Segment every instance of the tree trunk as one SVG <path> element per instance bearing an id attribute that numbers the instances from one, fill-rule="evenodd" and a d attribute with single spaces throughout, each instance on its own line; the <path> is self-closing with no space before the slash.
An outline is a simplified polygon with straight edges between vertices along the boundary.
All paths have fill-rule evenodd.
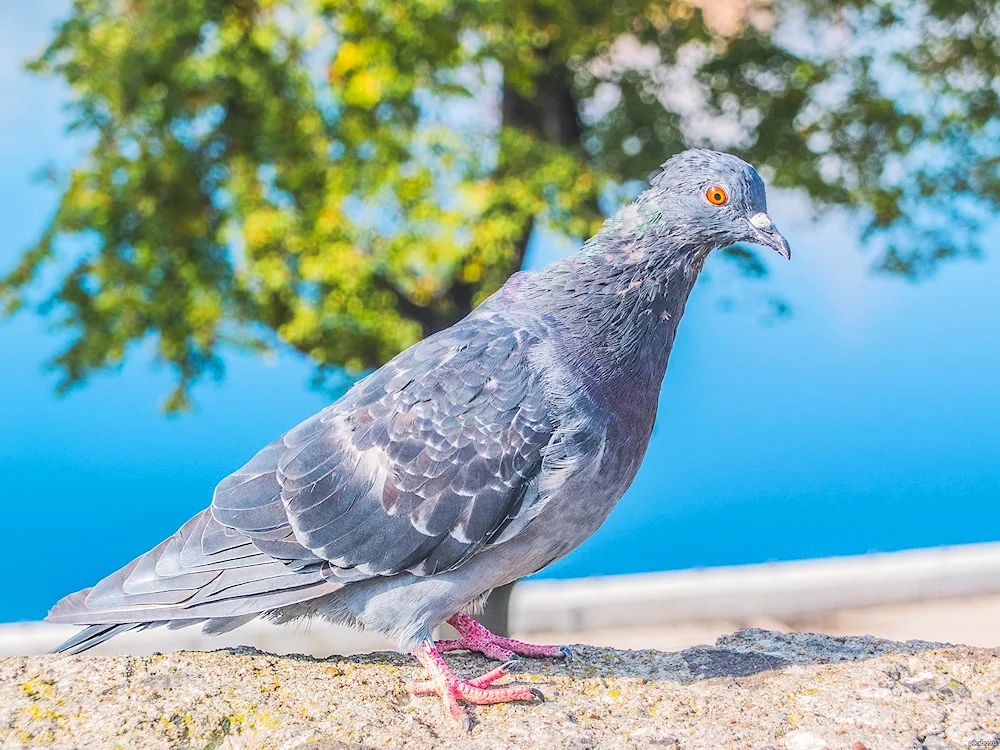
<path id="1" fill-rule="evenodd" d="M 577 105 L 570 83 L 571 73 L 563 64 L 552 65 L 535 80 L 535 93 L 529 97 L 524 96 L 505 83 L 503 90 L 502 117 L 504 126 L 526 130 L 542 140 L 566 146 L 579 146 L 582 134 Z M 475 618 L 491 631 L 499 635 L 509 635 L 509 603 L 514 583 L 493 590 L 487 601 L 485 611 Z M 522 261 L 534 225 L 529 223 L 519 243 Z"/>

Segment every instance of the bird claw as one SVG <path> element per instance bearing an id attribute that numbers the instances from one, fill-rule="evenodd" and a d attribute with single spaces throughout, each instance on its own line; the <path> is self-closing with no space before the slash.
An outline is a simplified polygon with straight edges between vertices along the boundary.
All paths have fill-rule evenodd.
<path id="1" fill-rule="evenodd" d="M 412 652 L 428 671 L 429 678 L 411 680 L 406 687 L 412 695 L 434 694 L 439 696 L 452 719 L 463 731 L 469 731 L 472 722 L 468 713 L 459 702 L 475 705 L 488 705 L 513 702 L 545 702 L 545 697 L 539 689 L 525 685 L 508 685 L 489 687 L 492 683 L 507 675 L 516 660 L 509 660 L 497 668 L 478 677 L 462 680 L 457 677 L 430 642 L 426 642 Z"/>
<path id="2" fill-rule="evenodd" d="M 473 721 L 471 717 L 467 713 L 464 718 L 461 722 L 462 725 L 460 731 L 467 734 L 471 732 L 473 727 Z"/>
<path id="3" fill-rule="evenodd" d="M 514 653 L 507 661 L 502 664 L 499 668 L 505 672 L 510 672 L 520 667 L 520 661 L 518 656 Z"/>
<path id="4" fill-rule="evenodd" d="M 459 633 L 460 639 L 438 641 L 436 645 L 440 652 L 463 650 L 478 652 L 502 662 L 509 663 L 520 656 L 545 659 L 564 659 L 568 662 L 573 660 L 572 652 L 564 646 L 539 645 L 527 643 L 514 639 L 496 635 L 469 616 L 463 613 L 457 613 L 447 620 Z"/>

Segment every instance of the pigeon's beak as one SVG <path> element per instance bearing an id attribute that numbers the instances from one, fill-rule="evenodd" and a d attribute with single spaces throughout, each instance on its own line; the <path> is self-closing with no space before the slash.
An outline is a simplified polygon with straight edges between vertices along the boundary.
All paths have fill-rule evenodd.
<path id="1" fill-rule="evenodd" d="M 790 246 L 785 238 L 777 229 L 771 218 L 763 211 L 752 216 L 748 221 L 753 228 L 760 244 L 770 247 L 788 260 L 791 255 Z"/>

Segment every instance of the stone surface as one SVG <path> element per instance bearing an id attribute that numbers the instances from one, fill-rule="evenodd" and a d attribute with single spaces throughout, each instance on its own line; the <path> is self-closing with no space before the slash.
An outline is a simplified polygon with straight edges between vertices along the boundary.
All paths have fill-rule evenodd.
<path id="1" fill-rule="evenodd" d="M 504 679 L 538 686 L 550 700 L 544 704 L 477 707 L 475 728 L 466 736 L 455 731 L 435 698 L 409 698 L 404 681 L 421 674 L 412 659 L 387 653 L 319 660 L 307 657 L 277 657 L 250 649 L 131 657 L 43 656 L 0 659 L 0 749 L 39 746 L 63 748 L 212 748 L 218 750 L 269 748 L 335 750 L 350 748 L 683 748 L 750 748 L 754 750 L 878 750 L 988 747 L 1000 739 L 1000 651 L 914 641 L 899 643 L 868 637 L 845 638 L 745 628 L 714 643 L 674 653 L 578 647 L 574 663 L 523 660 L 523 671 Z M 447 659 L 461 675 L 479 674 L 492 666 L 483 656 L 454 654 Z"/>

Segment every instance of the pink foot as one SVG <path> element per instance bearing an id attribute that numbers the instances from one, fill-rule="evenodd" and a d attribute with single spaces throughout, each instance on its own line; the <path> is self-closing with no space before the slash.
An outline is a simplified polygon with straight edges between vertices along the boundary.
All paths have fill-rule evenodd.
<path id="1" fill-rule="evenodd" d="M 476 651 L 496 660 L 506 662 L 521 656 L 536 658 L 559 658 L 572 661 L 572 651 L 564 646 L 535 645 L 508 638 L 495 635 L 468 615 L 461 613 L 457 613 L 447 620 L 459 633 L 462 638 L 455 640 L 439 640 L 435 645 L 440 652 L 460 650 Z"/>
<path id="2" fill-rule="evenodd" d="M 509 702 L 544 700 L 544 696 L 538 689 L 525 686 L 506 686 L 487 689 L 490 684 L 507 674 L 506 664 L 479 677 L 468 680 L 460 680 L 447 665 L 435 647 L 429 642 L 425 642 L 414 651 L 414 655 L 428 671 L 430 678 L 412 681 L 408 687 L 413 695 L 435 694 L 439 695 L 453 720 L 465 731 L 471 730 L 471 719 L 458 701 L 477 705 L 484 705 Z"/>

